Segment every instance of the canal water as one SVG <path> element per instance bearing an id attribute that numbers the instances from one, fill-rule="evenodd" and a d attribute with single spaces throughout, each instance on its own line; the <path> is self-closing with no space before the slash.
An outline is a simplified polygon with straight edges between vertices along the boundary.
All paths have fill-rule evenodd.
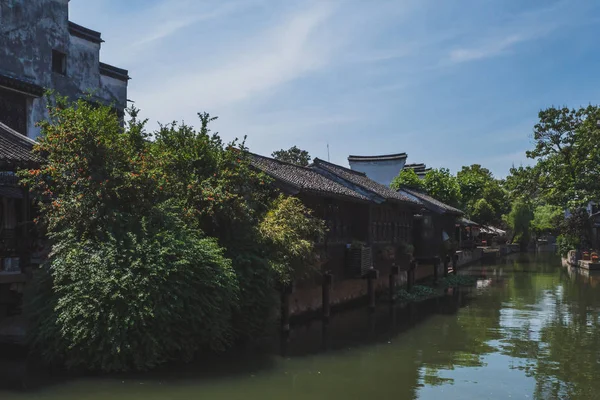
<path id="1" fill-rule="evenodd" d="M 105 378 L 86 378 L 52 381 L 24 392 L 0 391 L 1 400 L 58 399 L 64 400 L 129 399 L 160 400 L 207 399 L 441 399 L 599 399 L 600 393 L 600 276 L 590 276 L 562 267 L 558 258 L 527 255 L 513 255 L 495 265 L 471 267 L 465 272 L 479 277 L 477 288 L 449 291 L 445 297 L 407 306 L 382 305 L 373 312 L 362 309 L 336 314 L 327 325 L 319 322 L 295 328 L 287 341 L 274 346 L 273 356 L 230 356 L 217 360 L 203 360 L 197 364 L 155 372 L 149 375 Z"/>

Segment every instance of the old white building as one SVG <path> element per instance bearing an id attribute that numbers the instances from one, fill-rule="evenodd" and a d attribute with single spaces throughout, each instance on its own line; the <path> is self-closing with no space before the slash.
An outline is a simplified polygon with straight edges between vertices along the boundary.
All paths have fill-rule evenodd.
<path id="1" fill-rule="evenodd" d="M 15 130 L 32 138 L 38 137 L 39 131 L 34 125 L 46 116 L 45 102 L 43 96 L 45 90 L 50 89 L 62 95 L 75 98 L 88 94 L 92 95 L 92 100 L 114 106 L 118 113 L 122 114 L 127 104 L 128 71 L 100 62 L 100 51 L 103 40 L 100 33 L 83 27 L 69 21 L 69 0 L 0 0 L 0 121 Z"/>
<path id="2" fill-rule="evenodd" d="M 371 179 L 383 185 L 388 186 L 404 167 L 407 159 L 407 153 L 398 153 L 400 154 L 395 154 L 376 156 L 349 156 L 348 161 L 351 169 L 360 172 L 364 173 Z"/>

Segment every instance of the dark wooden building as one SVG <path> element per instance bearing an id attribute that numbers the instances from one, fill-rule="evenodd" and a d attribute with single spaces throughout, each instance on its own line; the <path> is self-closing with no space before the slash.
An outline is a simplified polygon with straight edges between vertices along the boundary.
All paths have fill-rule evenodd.
<path id="1" fill-rule="evenodd" d="M 39 165 L 39 161 L 31 151 L 35 142 L 5 125 L 0 122 L 0 328 L 2 321 L 8 317 L 20 314 L 21 300 L 24 286 L 31 274 L 31 265 L 35 242 L 35 232 L 31 218 L 32 208 L 28 190 L 20 185 L 15 172 L 21 168 L 34 168 Z"/>
<path id="2" fill-rule="evenodd" d="M 333 305 L 357 299 L 367 294 L 367 280 L 376 290 L 388 287 L 390 279 L 397 279 L 393 272 L 398 268 L 407 269 L 409 265 L 410 255 L 406 253 L 407 246 L 412 245 L 412 225 L 413 215 L 421 206 L 418 202 L 373 181 L 364 174 L 317 159 L 307 168 L 257 155 L 251 155 L 253 165 L 273 178 L 277 187 L 284 193 L 300 198 L 307 207 L 311 208 L 316 216 L 325 220 L 329 229 L 324 242 L 319 244 L 327 260 L 321 266 L 323 277 L 314 281 L 297 282 L 290 306 L 293 314 L 320 310 L 322 306 L 321 285 L 327 279 L 334 281 L 330 299 Z"/>
<path id="3" fill-rule="evenodd" d="M 444 203 L 418 190 L 403 188 L 399 192 L 418 200 L 423 206 L 415 216 L 415 228 L 413 232 L 414 237 L 415 257 L 419 259 L 425 259 L 437 256 L 443 258 L 449 254 L 449 248 L 458 246 L 458 239 L 456 232 L 456 224 L 458 220 L 464 213 L 460 210 Z"/>

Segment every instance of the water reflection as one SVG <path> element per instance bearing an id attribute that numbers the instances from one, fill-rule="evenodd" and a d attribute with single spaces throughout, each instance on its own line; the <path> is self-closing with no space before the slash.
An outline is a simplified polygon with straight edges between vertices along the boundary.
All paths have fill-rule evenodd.
<path id="1" fill-rule="evenodd" d="M 479 278 L 478 286 L 470 290 L 448 290 L 445 297 L 411 305 L 381 305 L 373 311 L 358 309 L 334 315 L 327 321 L 317 321 L 293 328 L 287 338 L 274 346 L 275 353 L 283 352 L 284 356 L 260 357 L 235 355 L 228 359 L 205 360 L 197 364 L 143 376 L 94 380 L 88 379 L 72 381 L 31 393 L 0 392 L 1 399 L 80 399 L 184 399 L 204 397 L 214 399 L 344 399 L 382 398 L 407 399 L 524 398 L 551 399 L 555 398 L 588 399 L 598 398 L 600 391 L 600 363 L 600 292 L 597 287 L 600 275 L 561 267 L 558 259 L 518 255 L 494 265 L 473 267 L 468 271 Z"/>

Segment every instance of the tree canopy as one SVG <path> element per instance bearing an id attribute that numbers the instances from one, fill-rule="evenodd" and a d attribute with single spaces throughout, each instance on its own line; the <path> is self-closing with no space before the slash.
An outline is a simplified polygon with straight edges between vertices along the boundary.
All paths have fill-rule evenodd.
<path id="1" fill-rule="evenodd" d="M 291 163 L 302 166 L 308 166 L 311 160 L 311 157 L 307 151 L 299 149 L 296 145 L 287 150 L 283 149 L 276 151 L 272 153 L 272 157 L 278 160 Z"/>
<path id="2" fill-rule="evenodd" d="M 456 178 L 452 175 L 448 169 L 444 168 L 433 169 L 426 174 L 423 182 L 425 190 L 433 197 L 442 202 L 455 207 L 460 207 L 462 198 L 459 184 Z"/>
<path id="3" fill-rule="evenodd" d="M 567 206 L 578 207 L 586 204 L 590 201 L 600 198 L 600 133 L 598 122 L 600 118 L 600 109 L 596 106 L 590 106 L 583 108 L 575 109 L 550 107 L 539 112 L 539 123 L 535 124 L 533 138 L 536 146 L 527 152 L 527 156 L 536 162 L 535 167 L 525 171 L 533 177 L 545 201 L 551 204 L 563 207 Z M 515 171 L 523 175 L 523 170 Z"/>
<path id="4" fill-rule="evenodd" d="M 390 185 L 392 189 L 397 190 L 404 187 L 412 189 L 416 189 L 420 190 L 424 189 L 424 183 L 418 176 L 414 170 L 409 168 L 405 168 L 400 171 L 399 175 L 395 177 Z"/>
<path id="5" fill-rule="evenodd" d="M 258 339 L 267 331 L 278 301 L 278 285 L 306 272 L 318 261 L 314 243 L 326 229 L 301 202 L 283 197 L 270 183 L 268 177 L 250 167 L 247 150 L 242 142 L 223 143 L 219 135 L 210 131 L 209 125 L 215 118 L 200 113 L 200 130 L 184 124 L 162 125 L 151 142 L 143 121 L 137 120 L 137 110 L 130 110 L 131 118 L 124 128 L 110 107 L 94 107 L 83 99 L 73 103 L 61 98 L 49 103 L 49 120 L 41 123 L 42 135 L 33 150 L 44 156 L 40 169 L 21 171 L 20 176 L 32 190 L 42 212 L 38 225 L 53 241 L 52 254 L 37 275 L 36 290 L 27 306 L 32 317 L 32 349 L 39 351 L 49 363 L 101 371 L 145 370 L 171 360 L 186 360 L 207 350 L 222 350 L 235 343 Z"/>
<path id="6" fill-rule="evenodd" d="M 499 223 L 502 219 L 502 215 L 508 212 L 510 208 L 508 204 L 508 194 L 498 181 L 489 170 L 477 164 L 469 166 L 464 166 L 457 174 L 457 180 L 460 187 L 462 198 L 462 204 L 465 211 L 470 217 L 478 222 L 485 224 Z M 485 203 L 480 202 L 483 199 Z"/>

